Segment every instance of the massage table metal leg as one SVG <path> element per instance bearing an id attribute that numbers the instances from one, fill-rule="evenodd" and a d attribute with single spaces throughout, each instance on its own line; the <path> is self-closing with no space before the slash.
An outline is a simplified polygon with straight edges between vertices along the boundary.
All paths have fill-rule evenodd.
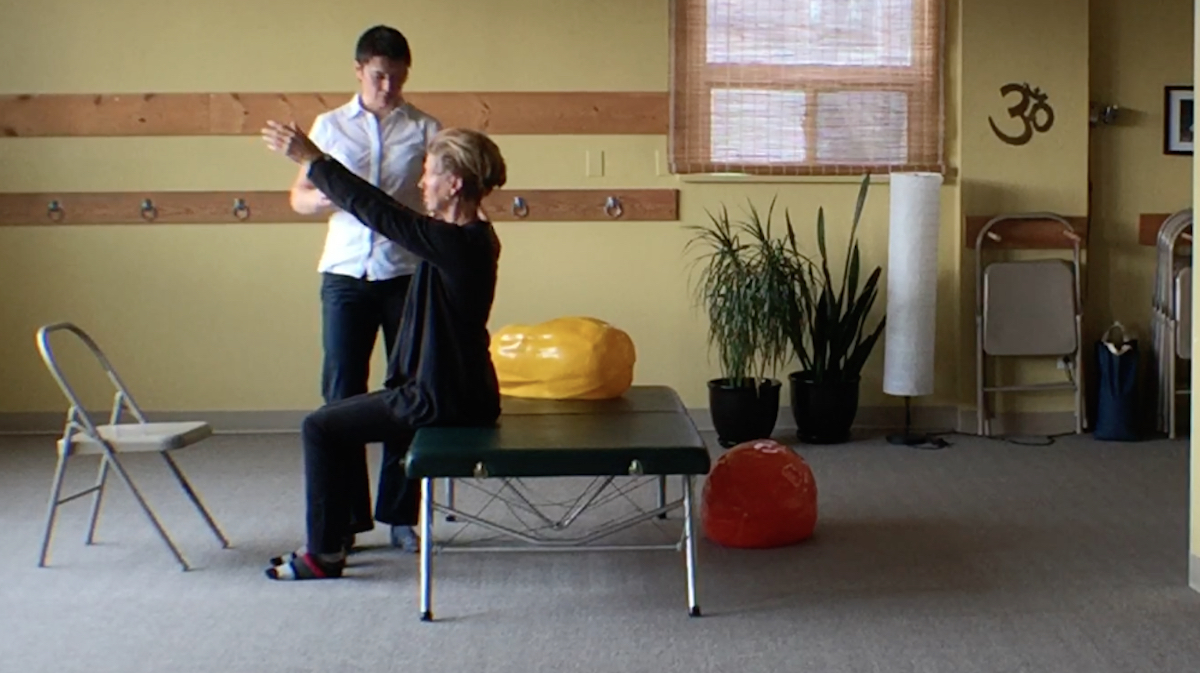
<path id="1" fill-rule="evenodd" d="M 694 479 L 693 475 L 683 475 L 683 493 L 685 550 L 687 574 L 687 584 L 689 611 L 689 616 L 696 617 L 701 616 L 701 611 L 697 601 L 696 573 L 696 555 L 695 532 L 693 513 L 693 489 Z"/>
<path id="2" fill-rule="evenodd" d="M 420 538 L 420 597 L 421 621 L 432 621 L 431 595 L 432 591 L 432 574 L 431 561 L 433 540 L 432 539 L 432 503 L 434 483 L 433 479 L 427 477 L 422 479 L 422 493 L 419 514 L 421 531 Z"/>
<path id="3" fill-rule="evenodd" d="M 455 506 L 455 479 L 450 477 L 444 479 L 447 497 L 447 505 L 449 509 L 453 510 Z M 453 514 L 447 514 L 445 520 L 449 522 L 453 522 L 457 521 L 457 517 Z"/>
<path id="4" fill-rule="evenodd" d="M 657 503 L 657 508 L 661 509 L 665 507 L 667 500 L 667 475 L 660 475 L 658 484 Z M 664 511 L 658 515 L 658 519 L 667 519 L 667 512 Z"/>

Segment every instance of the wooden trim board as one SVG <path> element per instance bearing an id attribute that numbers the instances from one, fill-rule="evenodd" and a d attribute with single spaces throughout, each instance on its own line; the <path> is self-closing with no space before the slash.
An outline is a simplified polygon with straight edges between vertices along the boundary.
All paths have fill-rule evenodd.
<path id="1" fill-rule="evenodd" d="M 299 215 L 292 211 L 287 191 L 198 192 L 78 192 L 12 193 L 0 195 L 0 225 L 152 224 L 171 224 L 244 222 L 259 223 L 320 221 L 326 218 Z M 246 207 L 235 212 L 239 198 Z"/>
<path id="2" fill-rule="evenodd" d="M 1168 213 L 1142 213 L 1139 217 L 1139 221 L 1138 240 L 1140 245 L 1149 246 L 1156 246 L 1159 230 L 1164 222 L 1171 215 Z"/>
<path id="3" fill-rule="evenodd" d="M 1173 213 L 1142 213 L 1139 217 L 1138 241 L 1140 245 L 1155 247 L 1158 245 L 1158 237 L 1160 229 L 1164 223 Z"/>
<path id="4" fill-rule="evenodd" d="M 348 102 L 353 93 L 212 93 L 28 94 L 0 96 L 0 137 L 257 135 L 267 119 L 294 121 L 307 129 L 317 114 Z M 669 100 L 666 92 L 411 92 L 405 96 L 414 105 L 439 119 L 445 127 L 462 126 L 497 134 L 667 134 L 669 125 Z"/>
<path id="5" fill-rule="evenodd" d="M 108 224 L 163 224 L 282 223 L 318 222 L 327 218 L 299 215 L 291 210 L 287 191 L 236 191 L 202 192 L 181 191 L 177 192 L 130 192 L 16 193 L 0 194 L 0 225 L 14 226 Z M 498 190 L 485 200 L 484 209 L 492 221 L 678 221 L 678 189 L 578 189 L 573 190 Z M 517 199 L 522 199 L 522 208 L 513 207 Z M 617 200 L 607 208 L 610 197 Z"/>
<path id="6" fill-rule="evenodd" d="M 1064 235 L 1061 223 L 1052 220 L 1038 219 L 1017 221 L 1007 221 L 993 226 L 991 230 L 1001 237 L 1000 241 L 988 240 L 985 245 L 985 249 L 1071 249 L 1074 245 L 1072 240 Z M 969 216 L 965 218 L 964 234 L 966 247 L 974 250 L 979 232 L 994 216 Z M 1086 248 L 1088 239 L 1089 223 L 1087 217 L 1064 216 L 1082 240 L 1081 247 Z"/>
<path id="7" fill-rule="evenodd" d="M 491 220 L 498 221 L 608 221 L 615 220 L 638 221 L 679 221 L 679 189 L 560 189 L 555 190 L 498 190 L 485 199 L 483 207 Z"/>

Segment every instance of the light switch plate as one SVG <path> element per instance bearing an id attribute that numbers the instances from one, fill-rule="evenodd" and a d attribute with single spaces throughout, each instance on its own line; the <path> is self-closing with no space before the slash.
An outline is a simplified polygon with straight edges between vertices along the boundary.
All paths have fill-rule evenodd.
<path id="1" fill-rule="evenodd" d="M 602 177 L 605 171 L 604 162 L 604 150 L 589 150 L 585 152 L 586 170 L 587 177 Z"/>

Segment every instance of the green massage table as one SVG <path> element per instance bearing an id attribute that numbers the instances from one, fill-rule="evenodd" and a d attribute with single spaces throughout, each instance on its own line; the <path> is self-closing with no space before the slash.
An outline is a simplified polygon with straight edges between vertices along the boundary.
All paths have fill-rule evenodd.
<path id="1" fill-rule="evenodd" d="M 496 427 L 429 427 L 418 430 L 405 460 L 408 477 L 421 480 L 420 619 L 432 622 L 432 556 L 435 551 L 481 551 L 469 544 L 459 548 L 433 537 L 434 512 L 445 514 L 447 522 L 475 524 L 521 544 L 486 548 L 482 551 L 560 551 L 669 549 L 685 553 L 689 615 L 700 616 L 696 593 L 695 527 L 693 515 L 694 477 L 707 474 L 711 464 L 709 451 L 674 389 L 663 386 L 634 386 L 619 398 L 607 400 L 544 400 L 504 397 L 501 417 Z M 497 484 L 491 497 L 512 496 L 511 506 L 530 513 L 544 524 L 534 530 L 524 531 L 456 506 L 455 481 L 465 484 Z M 620 485 L 631 480 L 657 487 L 656 507 L 627 514 L 582 536 L 564 537 L 560 534 L 578 521 L 587 508 L 605 500 L 635 502 Z M 547 477 L 591 477 L 593 482 L 574 499 L 566 516 L 555 519 L 542 514 L 523 487 L 524 482 Z M 597 545 L 597 541 L 653 519 L 666 519 L 669 512 L 682 508 L 682 532 L 672 544 Z M 667 478 L 680 477 L 682 496 L 668 502 Z M 444 482 L 446 501 L 440 503 L 434 492 L 438 480 Z"/>

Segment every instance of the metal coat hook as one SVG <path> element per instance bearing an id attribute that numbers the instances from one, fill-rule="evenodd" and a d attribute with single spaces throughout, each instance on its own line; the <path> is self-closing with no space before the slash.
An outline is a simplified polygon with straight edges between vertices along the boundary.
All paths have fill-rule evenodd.
<path id="1" fill-rule="evenodd" d="M 1094 127 L 1098 125 L 1111 125 L 1117 123 L 1120 110 L 1119 106 L 1111 104 L 1092 103 L 1090 107 L 1089 116 L 1089 122 L 1090 126 Z"/>
<path id="2" fill-rule="evenodd" d="M 56 199 L 50 201 L 47 210 L 47 215 L 53 222 L 61 222 L 65 216 L 65 212 L 61 206 L 60 202 Z"/>
<path id="3" fill-rule="evenodd" d="M 143 218 L 148 221 L 152 221 L 157 217 L 158 213 L 156 208 L 153 204 L 151 199 L 148 198 L 143 200 L 141 207 L 141 214 Z"/>
<path id="4" fill-rule="evenodd" d="M 623 213 L 623 209 L 619 199 L 615 196 L 609 196 L 605 203 L 604 209 L 606 214 L 613 218 L 617 218 L 621 217 Z"/>
<path id="5" fill-rule="evenodd" d="M 248 206 L 242 198 L 237 198 L 234 201 L 233 215 L 239 220 L 246 221 L 250 215 L 250 210 Z"/>
<path id="6" fill-rule="evenodd" d="M 523 197 L 517 196 L 513 198 L 512 211 L 513 215 L 519 218 L 527 217 L 529 212 L 528 205 Z"/>

